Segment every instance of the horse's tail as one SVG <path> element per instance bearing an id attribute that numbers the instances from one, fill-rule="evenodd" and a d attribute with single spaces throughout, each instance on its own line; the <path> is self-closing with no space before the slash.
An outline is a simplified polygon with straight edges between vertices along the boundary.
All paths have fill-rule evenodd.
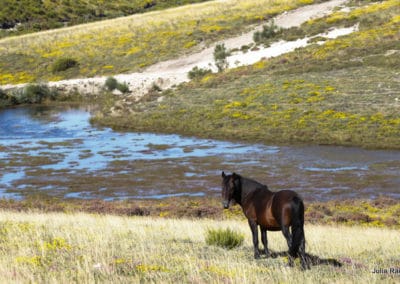
<path id="1" fill-rule="evenodd" d="M 303 258 L 305 254 L 305 247 L 304 224 L 304 205 L 302 199 L 297 196 L 295 196 L 292 201 L 292 243 L 289 249 L 289 254 L 293 257 L 297 257 L 300 249 L 300 256 Z"/>

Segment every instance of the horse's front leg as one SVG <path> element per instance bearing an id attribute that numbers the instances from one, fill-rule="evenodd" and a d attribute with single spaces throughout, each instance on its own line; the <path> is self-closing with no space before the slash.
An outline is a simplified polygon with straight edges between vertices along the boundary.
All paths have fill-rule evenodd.
<path id="1" fill-rule="evenodd" d="M 253 240 L 254 252 L 254 257 L 255 259 L 259 259 L 260 257 L 259 247 L 258 244 L 259 244 L 258 237 L 258 226 L 256 222 L 256 221 L 248 219 L 250 220 L 248 220 L 252 233 Z"/>
<path id="2" fill-rule="evenodd" d="M 263 227 L 260 227 L 261 233 L 261 238 L 264 248 L 264 252 L 266 256 L 267 257 L 271 256 L 270 255 L 268 248 L 267 233 L 267 229 Z"/>

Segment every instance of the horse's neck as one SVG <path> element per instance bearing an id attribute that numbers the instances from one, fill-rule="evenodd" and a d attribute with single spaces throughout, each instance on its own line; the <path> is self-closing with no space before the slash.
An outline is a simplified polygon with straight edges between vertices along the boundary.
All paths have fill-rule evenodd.
<path id="1" fill-rule="evenodd" d="M 268 188 L 267 186 L 260 183 L 254 180 L 249 179 L 245 178 L 241 178 L 241 185 L 240 204 L 244 204 L 246 200 L 252 196 L 256 190 L 260 190 L 261 189 L 266 191 L 267 192 L 272 194 L 272 193 Z"/>

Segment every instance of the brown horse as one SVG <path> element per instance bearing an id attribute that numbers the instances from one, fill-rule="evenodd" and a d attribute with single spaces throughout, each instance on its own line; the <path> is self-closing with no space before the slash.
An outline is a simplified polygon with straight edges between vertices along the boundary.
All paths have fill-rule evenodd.
<path id="1" fill-rule="evenodd" d="M 293 267 L 293 259 L 299 256 L 301 260 L 302 269 L 310 268 L 306 260 L 305 247 L 304 224 L 304 205 L 302 200 L 296 192 L 288 190 L 284 190 L 277 192 L 271 192 L 266 185 L 261 184 L 256 181 L 243 177 L 234 173 L 228 176 L 222 171 L 222 191 L 223 205 L 225 209 L 229 208 L 232 200 L 241 206 L 245 215 L 247 218 L 252 232 L 254 249 L 254 256 L 256 259 L 260 257 L 260 252 L 258 246 L 258 226 L 260 227 L 261 233 L 261 238 L 264 248 L 264 252 L 267 256 L 270 256 L 267 243 L 267 230 L 272 231 L 282 231 L 289 248 L 289 265 Z"/>

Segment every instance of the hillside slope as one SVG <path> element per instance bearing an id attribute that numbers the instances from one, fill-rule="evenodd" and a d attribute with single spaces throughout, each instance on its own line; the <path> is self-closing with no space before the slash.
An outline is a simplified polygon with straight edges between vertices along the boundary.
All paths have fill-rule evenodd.
<path id="1" fill-rule="evenodd" d="M 391 0 L 374 3 L 360 3 L 319 19 L 309 20 L 300 27 L 288 29 L 269 39 L 266 44 L 282 39 L 298 40 L 307 35 L 314 44 L 274 58 L 263 60 L 249 67 L 241 67 L 216 74 L 209 74 L 180 87 L 136 104 L 118 106 L 122 113 L 116 118 L 110 112 L 98 117 L 97 122 L 114 127 L 142 131 L 157 131 L 226 139 L 232 139 L 270 143 L 306 143 L 400 149 L 400 92 L 399 69 L 400 61 L 400 6 L 396 0 Z M 358 26 L 358 31 L 333 39 L 321 36 L 322 32 L 334 28 Z"/>
<path id="2" fill-rule="evenodd" d="M 276 15 L 303 5 L 313 3 L 315 1 L 295 0 L 278 1 L 274 0 L 262 0 L 256 1 L 232 0 L 228 6 L 224 1 L 213 1 L 115 19 L 16 37 L 7 38 L 0 40 L 0 85 L 48 81 L 59 81 L 65 79 L 110 75 L 138 71 L 142 71 L 146 67 L 155 63 L 178 57 L 195 51 L 218 40 L 239 34 L 248 29 L 249 25 L 261 23 Z M 74 65 L 67 65 L 64 69 L 59 69 L 60 61 L 67 59 L 73 61 Z"/>
<path id="3" fill-rule="evenodd" d="M 124 16 L 156 10 L 193 3 L 203 2 L 208 0 L 160 0 L 156 1 L 150 0 L 136 0 L 100 1 L 88 0 L 84 1 L 80 0 L 43 1 L 21 0 L 4 0 L 0 2 L 0 37 L 13 36 L 38 31 L 46 30 L 79 24 Z"/>
<path id="4" fill-rule="evenodd" d="M 237 0 L 229 7 L 218 1 L 99 23 L 0 41 L 0 84 L 12 84 L 40 80 L 56 80 L 48 85 L 57 87 L 63 92 L 88 92 L 97 93 L 103 88 L 106 77 L 57 81 L 66 78 L 113 74 L 136 70 L 146 72 L 116 75 L 118 81 L 126 83 L 133 96 L 116 96 L 114 105 L 110 110 L 110 101 L 93 121 L 103 125 L 138 131 L 156 131 L 215 138 L 245 140 L 266 143 L 306 143 L 400 149 L 400 84 L 399 80 L 400 52 L 400 6 L 398 0 L 376 1 L 349 1 L 326 17 L 309 19 L 299 27 L 288 25 L 270 38 L 258 40 L 258 46 L 236 44 L 247 42 L 251 37 L 250 33 L 224 42 L 228 45 L 234 41 L 236 52 L 242 57 L 251 56 L 259 49 L 272 53 L 281 47 L 282 39 L 293 45 L 289 52 L 271 59 L 264 59 L 252 65 L 202 77 L 178 88 L 160 94 L 160 90 L 187 80 L 186 73 L 191 67 L 209 63 L 213 47 L 198 53 L 192 53 L 207 44 L 214 44 L 218 40 L 247 30 L 249 24 L 264 21 L 277 14 L 311 2 L 302 0 L 246 2 Z M 74 60 L 75 64 L 62 71 L 53 71 L 61 59 Z M 320 5 L 333 4 L 328 11 L 345 1 L 332 0 Z M 137 103 L 138 99 L 155 84 L 150 94 Z M 280 16 L 285 19 L 296 18 L 290 12 Z M 312 10 L 313 6 L 304 7 L 304 11 Z M 294 51 L 297 42 L 304 43 Z M 160 20 L 153 21 L 154 17 L 161 15 Z M 235 64 L 235 55 L 229 58 Z M 271 49 L 262 47 L 272 44 Z M 142 30 L 143 25 L 149 28 Z"/>
<path id="5" fill-rule="evenodd" d="M 295 268 L 287 268 L 284 253 L 287 249 L 284 238 L 280 232 L 269 232 L 268 236 L 270 249 L 282 256 L 266 259 L 254 260 L 253 256 L 250 231 L 246 222 L 229 220 L 224 221 L 150 218 L 146 217 L 120 217 L 103 215 L 67 214 L 12 213 L 3 211 L 0 215 L 0 282 L 14 283 L 29 282 L 77 282 L 81 283 L 108 282 L 120 283 L 145 282 L 169 283 L 178 281 L 194 283 L 213 282 L 258 283 L 272 282 L 299 283 L 343 282 L 360 283 L 389 282 L 398 280 L 399 273 L 389 271 L 400 266 L 398 259 L 400 236 L 396 230 L 356 227 L 334 227 L 310 225 L 305 226 L 308 253 L 312 255 L 313 266 L 310 271 L 302 272 L 298 263 Z M 208 228 L 228 228 L 245 234 L 244 246 L 230 250 L 206 245 L 205 236 Z M 342 263 L 342 267 L 333 266 L 329 259 L 335 259 Z M 380 269 L 386 269 L 387 273 L 371 273 Z"/>
<path id="6" fill-rule="evenodd" d="M 128 94 L 131 98 L 138 99 L 148 92 L 154 84 L 163 89 L 189 81 L 188 74 L 194 67 L 213 68 L 215 72 L 213 55 L 215 44 L 223 44 L 229 49 L 238 49 L 242 46 L 252 45 L 253 33 L 262 29 L 262 25 L 257 25 L 246 32 L 234 37 L 218 41 L 210 46 L 199 51 L 190 53 L 176 58 L 160 62 L 152 65 L 139 72 L 112 75 L 115 79 L 126 84 L 129 88 Z M 289 28 L 298 26 L 310 19 L 321 17 L 330 13 L 344 3 L 346 0 L 333 0 L 325 2 L 309 5 L 289 11 L 287 11 L 273 18 L 278 26 L 284 28 Z M 95 94 L 102 93 L 107 76 L 98 76 L 89 78 L 70 79 L 58 81 L 52 81 L 48 83 L 49 87 L 54 88 L 63 93 L 73 92 L 78 92 L 81 94 Z M 287 43 L 277 44 L 270 48 L 256 48 L 263 53 L 250 51 L 245 53 L 236 53 L 229 57 L 230 67 L 237 66 L 236 58 L 240 55 L 241 59 L 240 65 L 248 65 L 258 61 L 263 58 L 274 56 L 294 50 L 299 45 L 288 42 Z M 2 85 L 2 89 L 10 89 L 16 87 L 22 87 L 26 84 L 13 85 L 13 84 Z M 10 75 L 4 75 L 3 79 L 7 82 L 14 77 Z M 110 65 L 105 69 L 110 69 L 109 72 L 113 72 L 114 66 Z M 341 29 L 348 30 L 348 33 L 355 29 Z M 185 7 L 178 9 L 186 11 Z M 204 4 L 205 9 L 210 5 Z"/>

